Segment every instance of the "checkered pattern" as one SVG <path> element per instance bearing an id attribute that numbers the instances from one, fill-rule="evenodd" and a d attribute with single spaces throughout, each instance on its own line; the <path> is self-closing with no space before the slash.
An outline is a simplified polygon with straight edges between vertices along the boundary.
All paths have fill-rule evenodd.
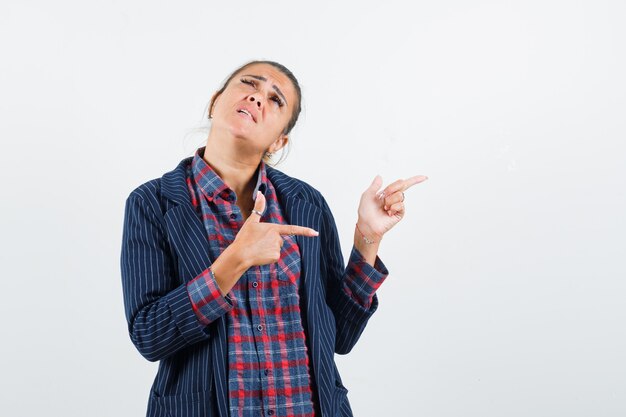
<path id="1" fill-rule="evenodd" d="M 226 314 L 228 326 L 228 383 L 230 416 L 313 416 L 319 413 L 311 382 L 310 359 L 300 312 L 300 252 L 294 237 L 285 235 L 279 261 L 271 264 L 250 267 L 226 295 L 221 293 L 210 267 L 187 284 L 187 290 L 194 311 L 201 324 L 206 325 Z M 204 151 L 203 147 L 197 150 L 187 170 L 187 181 L 193 205 L 203 222 L 210 242 L 210 256 L 214 261 L 233 241 L 244 222 L 235 194 L 203 159 Z M 353 245 L 342 290 L 366 309 L 370 307 L 374 293 L 389 273 L 378 257 L 374 266 L 369 265 Z M 260 221 L 281 224 L 286 224 L 273 186 L 267 177 L 265 163 L 260 161 L 253 197 L 259 189 L 266 197 L 266 209 Z"/>

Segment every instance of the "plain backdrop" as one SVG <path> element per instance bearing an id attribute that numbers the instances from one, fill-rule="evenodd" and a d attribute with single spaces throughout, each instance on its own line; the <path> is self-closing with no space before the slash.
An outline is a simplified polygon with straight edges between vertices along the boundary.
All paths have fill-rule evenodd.
<path id="1" fill-rule="evenodd" d="M 300 79 L 304 98 L 302 115 L 292 135 L 291 153 L 277 168 L 318 188 L 327 199 L 337 222 L 345 257 L 349 254 L 360 195 L 379 173 L 385 184 L 422 173 L 430 178 L 406 191 L 406 217 L 386 235 L 378 253 L 391 272 L 378 293 L 380 305 L 351 354 L 335 356 L 356 416 L 508 416 L 626 416 L 626 222 L 626 58 L 626 7 L 624 1 L 420 1 L 338 2 L 249 1 L 227 2 L 96 1 L 6 1 L 0 4 L 1 271 L 0 413 L 4 416 L 143 416 L 157 365 L 142 358 L 129 340 L 123 309 L 119 258 L 125 198 L 135 187 L 170 170 L 204 143 L 206 137 L 187 134 L 200 122 L 209 99 L 231 71 L 251 59 L 271 59 L 286 65 Z"/>

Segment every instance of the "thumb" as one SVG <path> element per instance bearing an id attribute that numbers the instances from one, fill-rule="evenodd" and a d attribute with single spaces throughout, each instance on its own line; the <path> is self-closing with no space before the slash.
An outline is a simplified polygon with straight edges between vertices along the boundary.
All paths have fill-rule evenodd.
<path id="1" fill-rule="evenodd" d="M 255 200 L 254 209 L 255 210 L 261 213 L 264 213 L 266 204 L 266 200 L 264 194 L 259 191 L 258 190 L 256 196 Z M 249 216 L 248 221 L 259 222 L 260 222 L 260 220 L 261 216 L 255 213 L 253 213 Z"/>
<path id="2" fill-rule="evenodd" d="M 367 190 L 369 193 L 373 194 L 377 193 L 380 188 L 382 185 L 382 178 L 380 175 L 376 175 L 376 176 L 370 185 Z"/>

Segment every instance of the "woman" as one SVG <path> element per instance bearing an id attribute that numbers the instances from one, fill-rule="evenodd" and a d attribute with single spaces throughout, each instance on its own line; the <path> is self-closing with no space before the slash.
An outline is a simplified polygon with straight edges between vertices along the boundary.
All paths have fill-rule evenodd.
<path id="1" fill-rule="evenodd" d="M 145 358 L 160 364 L 148 401 L 148 416 L 352 416 L 352 411 L 332 355 L 349 353 L 379 304 L 375 292 L 389 273 L 377 254 L 382 236 L 404 217 L 404 190 L 427 178 L 422 175 L 394 182 L 377 194 L 383 179 L 378 175 L 361 196 L 352 252 L 345 267 L 334 218 L 323 195 L 307 183 L 287 175 L 267 164 L 271 155 L 288 144 L 289 134 L 300 114 L 301 92 L 297 80 L 288 69 L 273 61 L 252 61 L 237 69 L 213 96 L 207 113 L 212 122 L 206 145 L 180 162 L 175 169 L 134 189 L 126 201 L 121 262 L 124 302 L 131 340 Z"/>

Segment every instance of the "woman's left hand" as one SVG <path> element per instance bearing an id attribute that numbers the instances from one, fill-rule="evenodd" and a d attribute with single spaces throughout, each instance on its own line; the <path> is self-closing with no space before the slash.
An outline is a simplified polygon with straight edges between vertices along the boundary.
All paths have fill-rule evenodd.
<path id="1" fill-rule="evenodd" d="M 413 176 L 407 179 L 400 179 L 390 184 L 379 193 L 378 191 L 382 184 L 382 177 L 378 174 L 372 183 L 364 193 L 362 194 L 358 210 L 358 219 L 357 224 L 362 233 L 367 237 L 372 237 L 379 242 L 383 235 L 399 222 L 403 218 L 405 211 L 404 192 L 410 187 L 424 181 L 429 177 L 422 175 Z"/>

